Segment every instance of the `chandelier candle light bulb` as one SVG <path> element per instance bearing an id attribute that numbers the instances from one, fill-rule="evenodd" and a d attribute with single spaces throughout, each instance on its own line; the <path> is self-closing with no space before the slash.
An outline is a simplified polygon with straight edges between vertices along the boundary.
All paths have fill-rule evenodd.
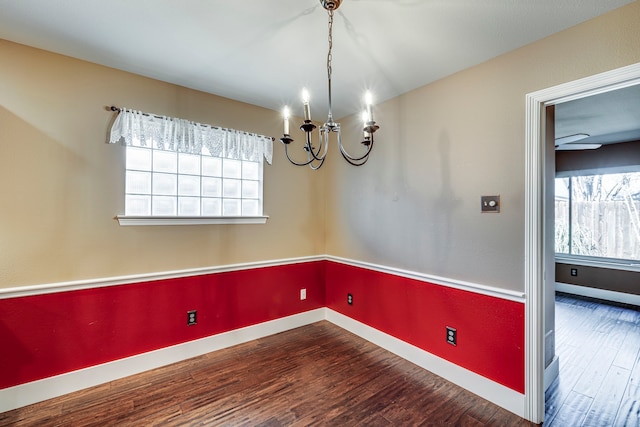
<path id="1" fill-rule="evenodd" d="M 372 95 L 370 91 L 365 92 L 365 100 L 366 108 L 367 118 L 366 122 L 371 122 L 373 121 L 373 117 L 372 110 L 373 99 Z"/>
<path id="2" fill-rule="evenodd" d="M 289 125 L 289 118 L 290 114 L 289 109 L 287 106 L 285 106 L 283 111 L 284 121 L 284 129 L 283 131 L 284 135 L 288 135 L 290 134 Z"/>
<path id="3" fill-rule="evenodd" d="M 310 98 L 309 93 L 307 89 L 303 87 L 302 93 L 302 97 L 304 108 L 304 119 L 307 120 L 311 120 L 310 111 L 310 104 L 309 106 Z"/>
<path id="4" fill-rule="evenodd" d="M 371 136 L 367 130 L 367 126 L 369 121 L 370 113 L 370 112 L 366 110 L 362 112 L 362 117 L 364 130 L 363 131 L 364 137 L 365 139 Z"/>

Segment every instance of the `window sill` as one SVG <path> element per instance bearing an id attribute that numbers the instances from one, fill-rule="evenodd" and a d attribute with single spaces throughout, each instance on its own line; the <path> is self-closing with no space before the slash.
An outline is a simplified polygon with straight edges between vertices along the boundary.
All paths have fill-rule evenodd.
<path id="1" fill-rule="evenodd" d="M 200 217 L 178 216 L 128 216 L 120 215 L 116 217 L 120 226 L 156 226 L 179 225 L 204 225 L 227 224 L 265 224 L 269 216 L 243 217 Z"/>
<path id="2" fill-rule="evenodd" d="M 575 255 L 559 254 L 555 254 L 555 261 L 559 263 L 591 267 L 605 268 L 619 270 L 640 272 L 640 262 L 632 260 L 622 260 L 618 259 L 593 257 Z"/>

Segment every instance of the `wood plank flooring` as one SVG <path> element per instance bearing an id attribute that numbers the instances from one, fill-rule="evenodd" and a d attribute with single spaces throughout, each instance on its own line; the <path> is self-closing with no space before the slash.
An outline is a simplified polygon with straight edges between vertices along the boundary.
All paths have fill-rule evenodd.
<path id="1" fill-rule="evenodd" d="M 204 425 L 277 426 L 525 426 L 534 425 L 517 416 L 326 321 L 317 323 L 208 354 L 182 362 L 8 412 L 0 414 L 0 426 L 143 426 L 152 425 L 183 426 Z"/>
<path id="2" fill-rule="evenodd" d="M 614 426 L 640 427 L 640 310 L 636 307 L 558 293 L 556 297 L 556 350 L 560 363 L 560 375 L 547 391 L 545 398 L 545 427 Z"/>

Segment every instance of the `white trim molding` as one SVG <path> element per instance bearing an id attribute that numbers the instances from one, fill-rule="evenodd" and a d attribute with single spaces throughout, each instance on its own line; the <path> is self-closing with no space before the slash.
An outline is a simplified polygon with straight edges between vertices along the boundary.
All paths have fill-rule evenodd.
<path id="1" fill-rule="evenodd" d="M 640 306 L 640 295 L 595 288 L 584 286 L 556 282 L 556 291 L 576 295 L 599 299 L 638 306 Z"/>
<path id="2" fill-rule="evenodd" d="M 325 319 L 325 308 L 318 309 L 255 325 L 176 345 L 91 367 L 0 390 L 0 412 L 4 412 L 77 391 L 185 360 L 218 350 L 320 321 Z"/>
<path id="3" fill-rule="evenodd" d="M 524 395 L 493 381 L 394 337 L 348 317 L 330 309 L 326 309 L 327 320 L 344 329 L 431 372 L 519 416 L 524 418 Z"/>
<path id="4" fill-rule="evenodd" d="M 252 269 L 320 261 L 330 261 L 417 280 L 444 286 L 523 303 L 524 299 L 524 293 L 494 287 L 446 278 L 364 262 L 326 255 L 302 257 L 263 261 L 199 268 L 149 273 L 134 275 L 110 277 L 18 287 L 0 289 L 0 299 L 12 298 L 111 286 L 211 274 Z"/>
<path id="5" fill-rule="evenodd" d="M 545 110 L 547 106 L 634 85 L 640 83 L 640 63 L 638 63 L 531 93 L 526 95 L 525 142 L 525 259 L 524 273 L 526 302 L 525 307 L 525 389 L 526 403 L 525 418 L 536 423 L 541 423 L 544 418 L 544 292 L 543 273 L 544 237 L 543 233 L 544 179 L 545 166 L 544 157 L 544 128 Z"/>
<path id="6" fill-rule="evenodd" d="M 326 320 L 449 381 L 478 395 L 519 416 L 524 417 L 524 395 L 401 340 L 327 308 L 322 308 L 196 340 L 87 368 L 0 390 L 0 412 L 4 412 L 80 390 L 112 381 L 215 351 L 320 321 Z"/>
<path id="7" fill-rule="evenodd" d="M 257 216 L 253 217 L 245 216 L 212 217 L 200 216 L 191 217 L 187 216 L 130 216 L 118 215 L 116 218 L 121 226 L 156 226 L 179 225 L 204 225 L 227 224 L 265 224 L 269 216 Z"/>
<path id="8" fill-rule="evenodd" d="M 149 273 L 134 275 L 121 276 L 55 283 L 0 289 L 0 299 L 12 298 L 45 294 L 103 287 L 162 280 L 227 272 L 286 265 L 325 260 L 326 256 L 310 256 L 306 257 L 264 261 L 199 268 Z"/>
<path id="9" fill-rule="evenodd" d="M 327 308 L 314 310 L 205 338 L 160 349 L 146 353 L 0 390 L 0 412 L 6 411 L 111 381 L 231 346 L 319 321 L 325 319 L 448 380 L 481 396 L 518 415 L 523 416 L 523 395 L 425 351 Z M 448 279 L 369 263 L 322 255 L 203 268 L 59 283 L 6 289 L 0 289 L 0 299 L 20 297 L 167 279 L 318 261 L 330 261 L 404 277 L 508 300 L 523 302 L 522 293 L 476 284 Z"/>
<path id="10" fill-rule="evenodd" d="M 416 280 L 467 291 L 522 303 L 524 302 L 524 293 L 485 285 L 468 282 L 406 270 L 359 261 L 352 260 L 328 255 L 325 259 L 335 262 L 362 268 Z"/>

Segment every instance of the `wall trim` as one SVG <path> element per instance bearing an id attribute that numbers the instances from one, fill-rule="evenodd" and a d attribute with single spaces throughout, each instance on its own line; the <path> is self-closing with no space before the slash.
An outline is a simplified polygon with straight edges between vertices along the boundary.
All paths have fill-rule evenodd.
<path id="1" fill-rule="evenodd" d="M 149 273 L 74 281 L 53 283 L 0 289 L 0 299 L 4 299 L 39 295 L 136 283 L 228 272 L 253 269 L 320 261 L 330 261 L 407 278 L 508 300 L 524 303 L 525 299 L 525 293 L 468 282 L 406 270 L 328 255 L 311 256 L 225 265 L 219 266 Z"/>
<path id="2" fill-rule="evenodd" d="M 325 307 L 176 345 L 86 368 L 0 390 L 0 412 L 7 411 L 153 369 L 231 346 L 264 337 L 325 319 L 353 333 L 498 405 L 524 418 L 523 402 L 524 395 L 412 345 L 338 313 Z M 325 255 L 304 257 L 203 268 L 57 283 L 14 288 L 0 289 L 0 299 L 14 298 L 159 280 L 319 261 L 329 261 L 439 285 L 518 302 L 525 302 L 522 293 L 378 265 Z"/>
<path id="3" fill-rule="evenodd" d="M 0 390 L 0 412 L 4 412 L 105 383 L 195 357 L 218 350 L 324 320 L 326 317 L 324 308 L 317 309 L 207 337 L 102 364 L 7 388 Z"/>
<path id="4" fill-rule="evenodd" d="M 122 359 L 0 390 L 0 412 L 5 412 L 84 389 L 113 381 L 225 348 L 324 320 L 328 321 L 449 381 L 519 416 L 524 418 L 524 395 L 392 336 L 327 308 L 320 308 L 314 310 L 270 321 Z"/>
<path id="5" fill-rule="evenodd" d="M 461 387 L 519 416 L 524 418 L 524 395 L 493 381 L 401 340 L 332 310 L 327 308 L 326 313 L 327 320 L 336 325 L 364 339 Z"/>
<path id="6" fill-rule="evenodd" d="M 640 306 L 640 295 L 631 294 L 620 292 L 584 286 L 556 282 L 556 291 L 571 294 L 588 297 L 599 299 Z"/>
<path id="7" fill-rule="evenodd" d="M 0 289 L 0 299 L 4 299 L 87 289 L 153 281 L 178 278 L 236 271 L 287 265 L 325 260 L 327 256 L 308 256 L 304 257 L 223 265 L 219 266 L 148 273 L 134 275 L 120 276 L 53 283 Z"/>
<path id="8" fill-rule="evenodd" d="M 361 261 L 357 261 L 339 257 L 328 255 L 325 258 L 330 261 L 385 273 L 425 282 L 427 282 L 443 286 L 472 292 L 517 302 L 524 303 L 526 295 L 522 292 L 513 291 L 489 286 L 431 275 L 392 267 L 379 265 Z"/>

